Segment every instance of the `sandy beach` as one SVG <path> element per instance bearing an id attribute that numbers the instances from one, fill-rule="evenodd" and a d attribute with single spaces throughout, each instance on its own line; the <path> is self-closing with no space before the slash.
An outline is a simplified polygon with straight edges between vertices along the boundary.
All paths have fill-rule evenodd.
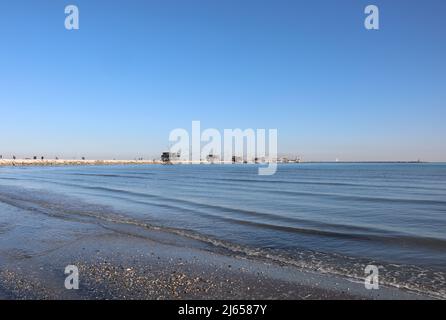
<path id="1" fill-rule="evenodd" d="M 7 299 L 299 299 L 424 299 L 428 297 L 383 287 L 379 290 L 365 290 L 363 283 L 354 282 L 338 277 L 308 272 L 285 266 L 277 265 L 240 257 L 233 257 L 185 247 L 178 244 L 186 241 L 166 234 L 153 234 L 154 239 L 130 236 L 121 232 L 103 231 L 63 245 L 54 246 L 37 255 L 27 255 L 24 251 L 9 252 L 9 263 L 3 263 L 0 274 L 0 299 Z M 64 269 L 66 265 L 75 265 L 79 268 L 80 280 L 79 290 L 67 290 L 64 286 Z"/>

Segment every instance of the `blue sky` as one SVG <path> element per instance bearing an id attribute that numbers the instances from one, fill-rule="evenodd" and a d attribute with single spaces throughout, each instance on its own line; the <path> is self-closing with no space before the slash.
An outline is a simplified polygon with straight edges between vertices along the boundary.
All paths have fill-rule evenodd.
<path id="1" fill-rule="evenodd" d="M 277 128 L 279 133 L 279 151 L 283 154 L 298 154 L 309 160 L 413 160 L 446 161 L 446 18 L 446 2 L 441 0 L 370 0 L 306 1 L 260 0 L 131 0 L 127 1 L 71 0 L 22 1 L 22 0 L 0 2 L 0 99 L 1 123 L 0 153 L 3 157 L 43 155 L 49 157 L 127 158 L 156 156 L 168 146 L 168 133 L 175 128 L 190 128 L 192 120 L 200 120 L 203 128 Z M 69 4 L 78 5 L 80 12 L 80 31 L 67 31 L 64 27 L 64 7 Z M 363 27 L 366 4 L 376 4 L 380 9 L 380 31 L 368 31 Z"/>

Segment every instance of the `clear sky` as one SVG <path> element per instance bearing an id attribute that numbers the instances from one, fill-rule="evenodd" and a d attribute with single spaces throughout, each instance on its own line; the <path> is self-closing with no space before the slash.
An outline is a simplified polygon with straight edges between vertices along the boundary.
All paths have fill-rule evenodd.
<path id="1" fill-rule="evenodd" d="M 446 1 L 442 0 L 289 0 L 121 0 L 117 1 L 81 0 L 15 0 L 0 2 L 0 153 L 3 157 L 43 155 L 47 157 L 128 158 L 158 156 L 168 145 L 168 133 L 175 128 L 190 128 L 192 120 L 200 120 L 203 128 L 278 128 L 279 152 L 283 154 L 298 154 L 309 160 L 413 160 L 446 161 Z M 364 9 L 367 4 L 379 5 L 380 13 L 380 31 L 367 31 L 364 27 Z M 64 27 L 64 7 L 69 4 L 78 5 L 80 12 L 80 31 L 67 31 Z"/>

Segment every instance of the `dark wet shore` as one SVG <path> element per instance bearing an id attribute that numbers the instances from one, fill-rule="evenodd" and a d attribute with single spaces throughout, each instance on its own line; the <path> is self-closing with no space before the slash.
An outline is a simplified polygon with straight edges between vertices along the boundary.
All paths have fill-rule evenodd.
<path id="1" fill-rule="evenodd" d="M 14 262 L 3 265 L 0 274 L 0 298 L 5 299 L 421 299 L 427 298 L 396 289 L 382 288 L 373 291 L 365 290 L 363 283 L 357 283 L 333 276 L 306 272 L 289 267 L 276 265 L 254 260 L 227 256 L 196 249 L 159 243 L 138 237 L 112 232 L 82 239 L 42 255 L 31 257 L 21 257 Z M 79 290 L 67 290 L 64 286 L 65 277 L 64 270 L 68 264 L 77 266 L 79 270 Z"/>

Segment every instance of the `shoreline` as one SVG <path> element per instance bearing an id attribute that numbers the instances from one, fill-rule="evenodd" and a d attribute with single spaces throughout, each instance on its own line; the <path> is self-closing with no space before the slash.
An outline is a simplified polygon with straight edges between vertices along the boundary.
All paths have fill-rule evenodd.
<path id="1" fill-rule="evenodd" d="M 90 166 L 113 165 L 138 165 L 171 164 L 169 165 L 178 164 L 204 164 L 208 165 L 213 164 L 247 164 L 251 165 L 255 164 L 258 165 L 267 164 L 267 162 L 246 162 L 248 163 L 238 162 L 235 163 L 231 162 L 217 161 L 213 162 L 201 161 L 197 162 L 173 161 L 166 163 L 159 160 L 80 160 L 74 159 L 70 160 L 64 159 L 16 159 L 0 159 L 0 167 L 10 167 L 43 166 L 53 167 L 64 166 Z M 337 162 L 325 161 L 308 161 L 304 162 L 274 162 L 274 163 L 286 165 L 291 164 L 418 164 L 439 163 L 443 162 L 409 161 L 342 161 Z"/>
<path id="2" fill-rule="evenodd" d="M 334 275 L 299 270 L 293 267 L 264 262 L 249 258 L 235 257 L 184 246 L 177 242 L 184 240 L 172 235 L 160 235 L 170 240 L 165 243 L 112 231 L 98 234 L 70 243 L 44 254 L 20 259 L 2 266 L 0 274 L 0 299 L 89 299 L 156 299 L 221 299 L 228 300 L 237 299 L 288 300 L 399 299 L 417 300 L 435 298 L 395 288 L 381 286 L 379 290 L 366 290 L 363 283 L 347 279 Z M 68 265 L 76 265 L 79 270 L 79 290 L 68 290 L 64 288 L 64 268 Z"/>

